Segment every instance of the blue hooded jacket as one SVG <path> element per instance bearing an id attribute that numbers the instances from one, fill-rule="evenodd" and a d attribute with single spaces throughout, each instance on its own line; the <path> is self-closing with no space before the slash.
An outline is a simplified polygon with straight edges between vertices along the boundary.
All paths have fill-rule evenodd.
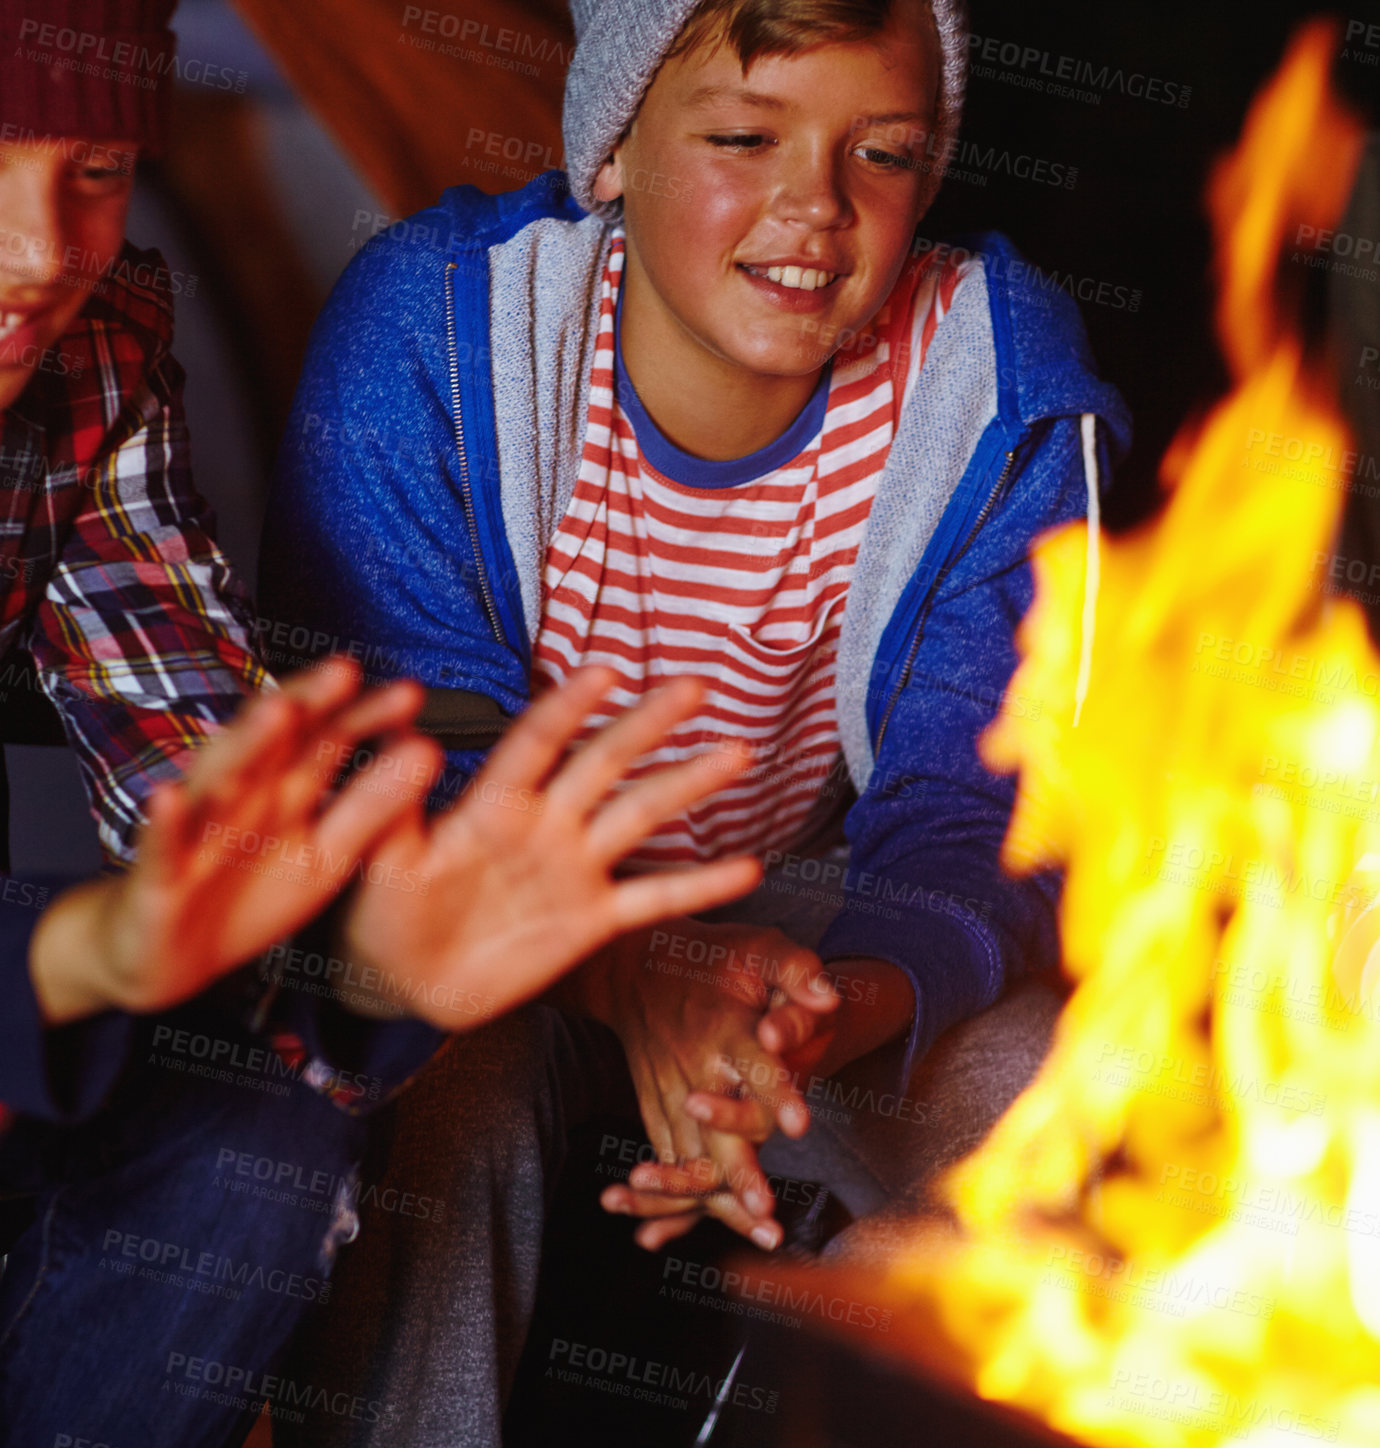
<path id="1" fill-rule="evenodd" d="M 513 714 L 527 701 L 532 644 L 541 620 L 541 564 L 574 485 L 584 433 L 599 294 L 612 228 L 573 203 L 560 173 L 548 173 L 518 192 L 492 197 L 466 186 L 372 240 L 344 272 L 316 325 L 270 498 L 261 568 L 260 641 L 270 667 L 288 668 L 333 649 L 353 655 L 375 677 L 415 676 L 428 686 L 479 691 Z M 847 817 L 846 903 L 820 943 L 824 960 L 874 956 L 897 964 L 914 982 L 918 1001 L 905 1070 L 944 1028 L 990 1005 L 1010 976 L 1057 960 L 1057 877 L 1010 878 L 997 861 L 1014 798 L 1014 779 L 993 777 L 977 758 L 977 739 L 1000 707 L 1039 710 L 1041 701 L 1004 699 L 1016 662 L 1014 633 L 1033 596 L 1027 552 L 1038 533 L 1085 514 L 1109 464 L 1129 443 L 1129 417 L 1115 389 L 1098 380 L 1075 302 L 996 234 L 966 243 L 980 259 L 936 333 L 901 418 L 851 583 L 837 665 L 837 710 L 844 759 L 858 796 Z M 452 788 L 478 766 L 473 752 L 448 756 Z M 784 856 L 766 862 L 808 877 L 823 867 Z"/>

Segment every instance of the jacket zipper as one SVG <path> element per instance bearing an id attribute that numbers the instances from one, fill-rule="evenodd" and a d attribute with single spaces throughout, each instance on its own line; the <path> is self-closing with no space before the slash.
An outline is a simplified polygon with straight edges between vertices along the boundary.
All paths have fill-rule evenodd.
<path id="1" fill-rule="evenodd" d="M 447 264 L 446 287 L 446 314 L 448 341 L 448 366 L 451 391 L 453 428 L 459 458 L 462 498 L 474 554 L 481 592 L 486 612 L 497 639 L 502 644 L 507 644 L 486 574 L 475 515 L 461 409 L 457 338 L 455 332 L 454 275 L 458 265 L 450 260 Z"/>
<path id="2" fill-rule="evenodd" d="M 874 760 L 879 756 L 887 728 L 900 694 L 909 683 L 923 638 L 928 609 L 938 590 L 969 548 L 1004 492 L 1018 455 L 1014 448 L 1004 453 L 1005 462 L 1000 473 L 962 545 L 943 566 L 930 586 L 921 605 L 919 620 L 901 675 L 888 703 L 873 748 Z"/>

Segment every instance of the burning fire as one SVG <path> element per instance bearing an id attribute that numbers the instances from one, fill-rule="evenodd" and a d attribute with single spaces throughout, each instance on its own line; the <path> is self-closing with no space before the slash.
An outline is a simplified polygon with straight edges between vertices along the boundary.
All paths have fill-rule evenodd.
<path id="1" fill-rule="evenodd" d="M 1072 526 L 1041 541 L 1035 557 L 1037 600 L 1024 624 L 1014 692 L 1045 701 L 1037 717 L 1001 716 L 983 743 L 990 765 L 1022 772 L 1006 858 L 1023 869 L 1061 863 L 1068 872 L 1061 921 L 1065 967 L 1077 984 L 1044 1070 L 987 1141 L 945 1184 L 964 1236 L 952 1246 L 923 1245 L 892 1269 L 900 1287 L 920 1296 L 981 1395 L 1022 1406 L 1075 1437 L 1097 1445 L 1380 1444 L 1380 1015 L 1366 998 L 1380 863 L 1379 664 L 1356 606 L 1324 597 L 1311 570 L 1333 544 L 1350 456 L 1329 369 L 1305 347 L 1299 316 L 1307 269 L 1285 259 L 1300 226 L 1332 227 L 1343 212 L 1359 157 L 1362 133 L 1328 91 L 1334 29 L 1321 21 L 1299 32 L 1279 73 L 1253 106 L 1239 148 L 1214 174 L 1209 197 L 1220 249 L 1220 333 L 1235 380 L 1231 394 L 1177 440 L 1163 466 L 1170 497 L 1161 519 L 1125 540 L 1104 540 L 1092 683 L 1077 727 L 1073 723 L 1085 581 L 1086 529 Z"/>

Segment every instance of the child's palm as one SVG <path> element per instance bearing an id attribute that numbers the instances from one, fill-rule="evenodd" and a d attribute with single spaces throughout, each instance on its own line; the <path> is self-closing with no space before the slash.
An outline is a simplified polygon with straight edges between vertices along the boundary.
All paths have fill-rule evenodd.
<path id="1" fill-rule="evenodd" d="M 290 683 L 280 694 L 260 696 L 240 719 L 199 752 L 185 782 L 163 785 L 151 798 L 137 862 L 124 882 L 108 925 L 119 998 L 132 1010 L 155 1010 L 192 997 L 225 972 L 310 921 L 351 880 L 362 853 L 408 806 L 408 798 L 375 790 L 371 771 L 364 771 L 321 810 L 335 761 L 348 756 L 361 739 L 405 725 L 420 706 L 420 691 L 406 683 L 356 700 L 357 671 L 331 670 Z M 399 744 L 396 757 L 427 771 L 438 752 L 430 742 L 416 737 Z"/>
<path id="2" fill-rule="evenodd" d="M 416 815 L 394 830 L 372 858 L 370 883 L 353 900 L 345 930 L 350 956 L 383 968 L 384 991 L 443 1029 L 459 1030 L 530 998 L 608 939 L 655 919 L 705 908 L 751 889 L 759 873 L 755 862 L 743 859 L 617 882 L 612 874 L 618 862 L 661 822 L 719 787 L 742 766 L 739 755 L 720 751 L 650 776 L 611 800 L 608 792 L 634 759 L 656 744 L 698 701 L 698 689 L 682 685 L 665 691 L 605 730 L 552 776 L 552 771 L 608 684 L 604 671 L 596 669 L 543 700 L 513 729 L 455 809 L 429 826 Z"/>

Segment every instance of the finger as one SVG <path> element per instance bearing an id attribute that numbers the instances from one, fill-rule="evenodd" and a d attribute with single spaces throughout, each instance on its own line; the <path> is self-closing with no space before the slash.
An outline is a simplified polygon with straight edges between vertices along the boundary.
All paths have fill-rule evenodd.
<path id="1" fill-rule="evenodd" d="M 737 1159 L 725 1149 L 722 1161 L 704 1161 L 683 1166 L 643 1164 L 634 1170 L 623 1190 L 636 1215 L 661 1215 L 697 1204 L 723 1218 L 731 1198 L 736 1200 L 741 1211 L 734 1213 L 735 1221 L 749 1218 L 744 1235 L 750 1235 L 753 1223 L 771 1220 L 775 1207 L 775 1198 L 751 1148 L 746 1146 Z"/>
<path id="2" fill-rule="evenodd" d="M 729 1097 L 715 1092 L 695 1091 L 687 1098 L 684 1109 L 692 1118 L 711 1130 L 730 1133 L 758 1142 L 766 1140 L 775 1122 L 769 1121 L 767 1131 L 762 1131 L 763 1109 L 757 1102 Z"/>
<path id="3" fill-rule="evenodd" d="M 761 1102 L 758 1092 L 751 1089 L 750 1081 L 760 1086 L 772 1083 L 778 1073 L 786 1074 L 787 1069 L 784 1064 L 766 1057 L 753 1038 L 748 1037 L 749 1055 L 745 1055 L 741 1040 L 735 1052 L 726 1047 L 707 1067 L 707 1078 L 700 1081 L 700 1090 L 739 1101 L 744 1109 L 741 1118 L 755 1138 L 765 1139 L 773 1129 L 772 1111 Z M 696 1115 L 686 1113 L 693 1119 L 698 1120 Z"/>
<path id="4" fill-rule="evenodd" d="M 693 1194 L 678 1196 L 666 1193 L 644 1191 L 621 1185 L 607 1187 L 600 1197 L 601 1206 L 611 1214 L 628 1215 L 650 1218 L 678 1215 L 691 1211 L 699 1211 L 703 1206 L 703 1200 Z"/>
<path id="5" fill-rule="evenodd" d="M 639 1247 L 649 1251 L 657 1251 L 673 1240 L 686 1234 L 699 1223 L 702 1214 L 697 1211 L 645 1223 L 634 1232 L 634 1240 Z"/>
<path id="6" fill-rule="evenodd" d="M 401 816 L 411 811 L 425 794 L 441 769 L 444 754 L 435 740 L 415 735 L 386 739 L 381 748 L 395 764 L 384 773 L 379 770 L 376 762 L 354 776 L 328 807 L 315 826 L 310 843 L 329 859 L 355 861 Z"/>
<path id="7" fill-rule="evenodd" d="M 799 1137 L 808 1129 L 810 1119 L 807 1106 L 799 1090 L 795 1073 L 777 1056 L 764 1050 L 754 1035 L 738 1042 L 732 1054 L 727 1054 L 721 1059 L 734 1062 L 737 1090 L 730 1090 L 731 1078 L 725 1072 L 718 1084 L 722 1095 L 736 1096 L 745 1105 L 754 1106 L 763 1113 L 763 1125 L 758 1132 L 748 1133 L 756 1140 L 763 1140 L 777 1123 L 788 1136 Z"/>
<path id="8" fill-rule="evenodd" d="M 722 1174 L 726 1185 L 747 1212 L 758 1220 L 771 1218 L 775 1210 L 775 1198 L 765 1173 L 761 1169 L 755 1146 L 739 1135 L 707 1132 L 706 1141 L 713 1160 Z"/>
<path id="9" fill-rule="evenodd" d="M 613 686 L 617 676 L 611 668 L 598 667 L 578 670 L 564 685 L 547 693 L 528 708 L 494 748 L 476 778 L 475 786 L 506 785 L 516 788 L 540 788 L 579 733 L 585 720 Z"/>
<path id="10" fill-rule="evenodd" d="M 821 1031 L 833 1030 L 833 1023 L 819 1013 L 797 1003 L 791 1003 L 768 1011 L 757 1024 L 757 1038 L 764 1048 L 777 1055 L 788 1055 L 803 1046 Z"/>
<path id="11" fill-rule="evenodd" d="M 401 679 L 365 693 L 330 716 L 330 728 L 350 738 L 362 739 L 398 728 L 411 721 L 420 710 L 425 700 L 425 690 L 415 680 Z"/>
<path id="12" fill-rule="evenodd" d="M 280 693 L 260 693 L 248 699 L 233 722 L 211 737 L 208 742 L 197 749 L 187 769 L 185 784 L 189 802 L 194 806 L 214 795 L 231 792 L 242 776 L 256 772 L 269 756 L 286 745 L 291 738 L 297 722 L 296 705 Z"/>
<path id="13" fill-rule="evenodd" d="M 663 1090 L 656 1071 L 643 1050 L 629 1052 L 629 1066 L 633 1076 L 639 1111 L 647 1138 L 658 1161 L 675 1161 L 677 1153 Z"/>
<path id="14" fill-rule="evenodd" d="M 708 1158 L 700 1127 L 694 1120 L 686 1116 L 683 1110 L 684 1099 L 691 1085 L 681 1073 L 679 1067 L 667 1062 L 668 1080 L 662 1085 L 662 1101 L 672 1136 L 672 1151 L 659 1156 L 660 1162 L 691 1163 Z"/>
<path id="15" fill-rule="evenodd" d="M 775 1094 L 770 1102 L 763 1100 L 763 1087 L 768 1091 L 779 1085 L 778 1077 L 789 1077 L 788 1068 L 782 1063 L 764 1057 L 753 1042 L 754 1057 L 721 1057 L 717 1069 L 703 1088 L 687 1095 L 687 1105 L 692 1096 L 700 1103 L 706 1100 L 731 1103 L 733 1110 L 729 1118 L 734 1122 L 734 1133 L 759 1144 L 767 1139 L 776 1128 Z M 691 1119 L 705 1125 L 703 1104 L 697 1104 L 694 1110 L 685 1110 Z M 715 1118 L 721 1114 L 716 1105 Z"/>
<path id="16" fill-rule="evenodd" d="M 314 667 L 298 671 L 281 681 L 280 692 L 297 704 L 310 716 L 322 716 L 339 707 L 359 691 L 361 672 L 359 663 L 340 655 L 333 655 L 319 661 Z"/>
<path id="17" fill-rule="evenodd" d="M 684 676 L 655 691 L 635 707 L 627 711 L 587 743 L 550 784 L 549 795 L 554 806 L 569 809 L 582 815 L 596 809 L 634 761 L 661 743 L 672 727 L 694 714 L 703 698 L 703 684 Z"/>
<path id="18" fill-rule="evenodd" d="M 707 1214 L 766 1250 L 774 1250 L 784 1234 L 778 1222 L 753 1217 L 730 1192 L 722 1192 L 703 1200 L 629 1190 L 621 1188 L 607 1188 L 600 1201 L 610 1213 L 643 1217 L 647 1220 L 636 1231 L 634 1240 L 652 1250 L 689 1230 Z"/>
<path id="19" fill-rule="evenodd" d="M 763 976 L 764 981 L 781 995 L 776 1005 L 793 1002 L 816 1014 L 831 1012 L 839 1006 L 840 998 L 827 971 L 816 953 L 781 936 L 786 943 L 779 956 L 768 960 Z"/>
<path id="20" fill-rule="evenodd" d="M 759 861 L 748 856 L 672 871 L 658 871 L 619 882 L 612 892 L 613 932 L 619 934 L 674 916 L 689 915 L 738 898 L 754 889 L 763 877 Z"/>
<path id="21" fill-rule="evenodd" d="M 341 797 L 354 790 L 397 798 L 406 806 L 423 804 L 444 770 L 445 754 L 443 746 L 433 738 L 405 727 L 383 737 L 373 758 L 349 780 Z"/>
<path id="22" fill-rule="evenodd" d="M 774 1250 L 780 1243 L 784 1234 L 780 1224 L 774 1220 L 758 1218 L 744 1208 L 739 1199 L 730 1193 L 723 1193 L 708 1200 L 706 1211 L 727 1226 L 765 1250 Z"/>
<path id="23" fill-rule="evenodd" d="M 400 681 L 361 697 L 323 722 L 312 738 L 304 738 L 291 765 L 274 786 L 273 805 L 276 818 L 284 825 L 314 812 L 322 802 L 329 786 L 354 757 L 361 742 L 407 726 L 414 719 L 426 695 L 413 681 Z M 380 748 L 371 762 L 377 766 L 375 778 L 393 763 Z"/>
<path id="24" fill-rule="evenodd" d="M 622 858 L 656 830 L 665 821 L 678 815 L 694 803 L 721 790 L 752 764 L 753 755 L 747 745 L 720 746 L 683 763 L 657 771 L 620 794 L 599 813 L 589 828 L 589 843 L 595 854 L 611 863 Z"/>
<path id="25" fill-rule="evenodd" d="M 679 1163 L 641 1163 L 632 1169 L 627 1182 L 633 1190 L 687 1198 L 694 1200 L 709 1196 L 725 1187 L 724 1177 L 717 1163 L 706 1156 Z"/>
<path id="26" fill-rule="evenodd" d="M 185 788 L 179 781 L 161 781 L 144 802 L 145 823 L 139 831 L 135 869 L 157 885 L 177 879 L 186 848 L 196 845 L 192 829 L 192 811 Z"/>
<path id="27" fill-rule="evenodd" d="M 365 740 L 404 729 L 413 723 L 425 699 L 425 691 L 413 680 L 401 680 L 367 693 L 330 715 L 314 721 L 314 737 L 303 745 L 303 754 L 311 760 L 317 774 L 333 780 L 353 759 L 359 744 Z"/>

